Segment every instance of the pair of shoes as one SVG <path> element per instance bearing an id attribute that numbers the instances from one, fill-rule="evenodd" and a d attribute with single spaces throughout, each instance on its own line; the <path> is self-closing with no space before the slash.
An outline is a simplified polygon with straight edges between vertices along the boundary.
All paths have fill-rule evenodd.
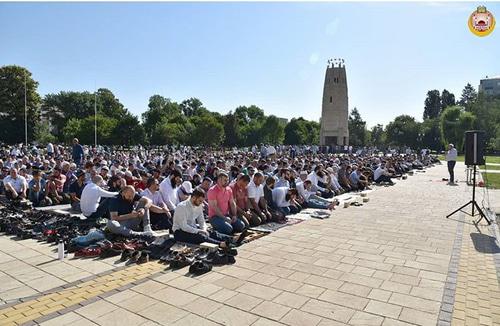
<path id="1" fill-rule="evenodd" d="M 103 250 L 99 247 L 87 247 L 79 250 L 74 253 L 74 257 L 97 257 L 101 255 L 102 251 Z"/>
<path id="2" fill-rule="evenodd" d="M 212 265 L 208 264 L 208 263 L 201 260 L 195 260 L 191 265 L 189 269 L 189 272 L 198 276 L 206 273 L 212 270 Z"/>
<path id="3" fill-rule="evenodd" d="M 235 260 L 234 256 L 228 254 L 220 250 L 217 251 L 209 254 L 205 260 L 205 262 L 206 262 L 212 265 L 219 265 L 234 264 Z"/>
<path id="4" fill-rule="evenodd" d="M 177 254 L 170 262 L 170 267 L 173 269 L 179 269 L 190 265 L 194 260 L 194 258 L 188 257 L 186 255 L 182 254 Z"/>

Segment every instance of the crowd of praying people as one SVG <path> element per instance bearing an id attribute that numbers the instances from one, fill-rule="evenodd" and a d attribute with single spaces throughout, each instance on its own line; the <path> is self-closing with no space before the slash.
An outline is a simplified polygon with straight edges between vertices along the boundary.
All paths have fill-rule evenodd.
<path id="1" fill-rule="evenodd" d="M 155 236 L 159 230 L 169 230 L 176 240 L 196 244 L 207 242 L 222 246 L 250 228 L 270 222 L 284 223 L 288 217 L 306 208 L 333 210 L 336 203 L 334 196 L 369 189 L 374 184 L 393 185 L 393 179 L 415 169 L 421 169 L 438 161 L 426 151 L 416 153 L 411 151 L 383 153 L 369 149 L 362 149 L 352 152 L 352 147 L 342 153 L 332 153 L 332 149 L 315 146 L 282 146 L 264 145 L 238 149 L 217 149 L 170 146 L 147 148 L 140 146 L 133 148 L 82 146 L 75 137 L 72 146 L 49 144 L 43 147 L 5 146 L 0 147 L 0 195 L 10 202 L 28 202 L 35 207 L 69 204 L 73 213 L 80 213 L 88 219 L 108 218 L 107 231 L 127 237 Z"/>

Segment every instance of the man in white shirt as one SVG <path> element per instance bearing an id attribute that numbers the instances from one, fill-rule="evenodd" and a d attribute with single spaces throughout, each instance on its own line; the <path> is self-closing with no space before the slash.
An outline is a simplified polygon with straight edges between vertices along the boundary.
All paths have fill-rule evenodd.
<path id="1" fill-rule="evenodd" d="M 201 188 L 196 188 L 193 192 L 190 198 L 178 204 L 173 217 L 173 225 L 174 237 L 176 241 L 198 244 L 205 242 L 216 244 L 222 247 L 226 246 L 225 241 L 233 242 L 233 237 L 216 232 L 209 234 L 203 212 L 203 207 L 202 205 L 205 199 L 205 193 Z"/>
<path id="2" fill-rule="evenodd" d="M 18 174 L 17 168 L 11 168 L 10 175 L 4 178 L 3 181 L 6 193 L 6 197 L 9 199 L 25 199 L 27 195 L 27 183 L 26 179 L 22 176 Z"/>
<path id="3" fill-rule="evenodd" d="M 390 173 L 385 169 L 385 164 L 383 163 L 381 164 L 380 164 L 374 172 L 374 182 L 377 183 L 386 182 L 392 184 L 393 184 Z"/>
<path id="4" fill-rule="evenodd" d="M 166 230 L 164 229 L 172 230 L 172 216 L 169 209 L 167 205 L 164 201 L 159 191 L 159 183 L 157 179 L 153 178 L 148 178 L 146 185 L 147 188 L 140 195 L 151 200 L 152 204 L 150 207 L 150 221 L 153 230 Z"/>
<path id="5" fill-rule="evenodd" d="M 107 199 L 100 202 L 102 197 L 109 198 L 117 196 L 119 192 L 109 192 L 101 188 L 100 186 L 103 182 L 102 176 L 98 175 L 92 176 L 92 182 L 86 185 L 82 193 L 80 201 L 80 207 L 83 215 L 91 219 L 96 219 L 101 217 L 105 215 L 108 211 Z"/>
<path id="6" fill-rule="evenodd" d="M 300 212 L 300 207 L 295 200 L 298 194 L 297 189 L 291 188 L 281 187 L 277 187 L 272 190 L 272 195 L 273 201 L 277 207 L 280 212 L 286 216 L 291 214 L 295 214 Z"/>
<path id="7" fill-rule="evenodd" d="M 169 176 L 162 181 L 159 186 L 159 190 L 162 197 L 163 201 L 167 204 L 168 208 L 171 212 L 174 211 L 178 203 L 179 204 L 177 191 L 182 181 L 182 176 L 181 172 L 176 169 L 174 169 Z"/>
<path id="8" fill-rule="evenodd" d="M 249 184 L 247 189 L 250 206 L 251 211 L 257 215 L 261 220 L 264 223 L 271 220 L 272 216 L 268 209 L 266 201 L 264 197 L 264 191 L 263 186 L 264 178 L 262 173 L 258 172 L 253 175 L 253 179 Z"/>
<path id="9" fill-rule="evenodd" d="M 308 208 L 323 209 L 328 209 L 333 210 L 335 205 L 334 203 L 331 203 L 317 195 L 317 193 L 312 190 L 312 184 L 310 180 L 306 180 L 303 182 L 299 182 L 295 185 L 299 195 L 303 200 L 303 206 Z"/>
<path id="10" fill-rule="evenodd" d="M 458 156 L 457 151 L 453 144 L 449 144 L 448 146 L 448 150 L 446 154 L 446 159 L 448 167 L 448 169 L 450 177 L 448 184 L 451 185 L 455 184 L 454 181 L 454 168 L 456 164 L 457 154 Z"/>

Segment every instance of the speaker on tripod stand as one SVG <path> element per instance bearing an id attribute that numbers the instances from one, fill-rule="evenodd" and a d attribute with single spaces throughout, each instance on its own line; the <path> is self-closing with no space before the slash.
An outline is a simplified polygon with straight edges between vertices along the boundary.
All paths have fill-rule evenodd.
<path id="1" fill-rule="evenodd" d="M 491 223 L 482 210 L 475 199 L 476 177 L 476 169 L 477 165 L 484 165 L 485 163 L 484 153 L 485 147 L 485 131 L 474 130 L 470 131 L 465 131 L 465 164 L 468 166 L 473 166 L 473 187 L 472 200 L 462 206 L 445 217 L 447 218 L 466 207 L 470 205 L 472 206 L 472 213 L 470 216 L 475 217 L 475 207 L 481 218 L 475 223 L 479 223 L 484 217 L 489 226 Z"/>

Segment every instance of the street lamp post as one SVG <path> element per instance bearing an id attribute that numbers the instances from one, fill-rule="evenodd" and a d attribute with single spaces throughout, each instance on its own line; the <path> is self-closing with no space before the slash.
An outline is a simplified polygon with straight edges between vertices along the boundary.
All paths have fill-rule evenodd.
<path id="1" fill-rule="evenodd" d="M 28 143 L 27 120 L 27 77 L 25 73 L 24 78 L 24 95 L 25 113 L 25 146 L 28 147 Z"/>
<path id="2" fill-rule="evenodd" d="M 97 91 L 95 91 L 94 106 L 94 129 L 95 147 L 97 151 L 97 108 L 96 104 L 97 96 Z"/>

